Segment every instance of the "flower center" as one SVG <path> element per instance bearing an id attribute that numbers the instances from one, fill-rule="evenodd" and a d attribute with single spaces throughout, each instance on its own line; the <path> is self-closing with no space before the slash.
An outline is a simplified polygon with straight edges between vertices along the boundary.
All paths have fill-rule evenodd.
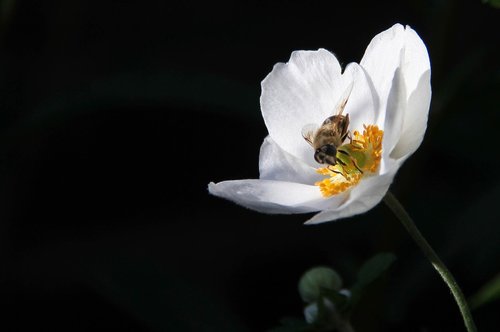
<path id="1" fill-rule="evenodd" d="M 339 147 L 336 154 L 337 164 L 317 169 L 318 173 L 328 177 L 315 183 L 319 188 L 324 197 L 329 197 L 341 193 L 358 184 L 362 177 L 375 173 L 379 167 L 382 154 L 382 149 L 383 131 L 379 129 L 377 125 L 363 125 L 364 129 L 362 134 L 354 130 L 352 141 Z"/>

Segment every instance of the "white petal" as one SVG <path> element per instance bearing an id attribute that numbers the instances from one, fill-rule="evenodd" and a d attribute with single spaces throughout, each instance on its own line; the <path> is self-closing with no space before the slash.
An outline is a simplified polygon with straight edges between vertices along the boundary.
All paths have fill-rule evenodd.
<path id="1" fill-rule="evenodd" d="M 341 68 L 335 56 L 324 49 L 316 51 L 299 51 L 293 52 L 289 62 L 285 64 L 281 63 L 276 64 L 271 73 L 262 81 L 262 92 L 260 100 L 262 114 L 271 137 L 281 148 L 298 158 L 304 160 L 312 166 L 316 166 L 311 148 L 301 135 L 304 126 L 311 123 L 321 124 L 324 120 L 335 112 L 335 107 L 346 90 L 354 82 L 354 87 L 344 112 L 349 113 L 354 125 L 359 126 L 361 122 L 373 121 L 375 111 L 374 100 L 375 96 L 363 70 L 357 64 L 352 64 L 347 67 L 344 74 L 341 74 Z"/>
<path id="2" fill-rule="evenodd" d="M 402 69 L 408 97 L 407 107 L 404 116 L 400 141 L 393 152 L 391 152 L 391 156 L 400 159 L 405 159 L 415 151 L 421 143 L 426 129 L 429 109 L 431 98 L 431 88 L 430 81 L 431 73 L 429 56 L 425 45 L 416 32 L 408 26 L 406 26 L 405 33 L 405 42 L 404 55 L 402 63 Z"/>
<path id="3" fill-rule="evenodd" d="M 332 113 L 341 93 L 347 85 L 341 82 L 341 67 L 333 54 L 323 49 L 316 51 L 297 51 L 293 52 L 290 59 L 286 64 L 280 63 L 276 64 L 271 72 L 262 82 L 262 92 L 260 100 L 262 114 L 270 135 L 276 143 L 285 150 L 299 158 L 312 162 L 310 146 L 306 143 L 301 134 L 303 126 L 310 123 L 316 123 L 320 124 Z"/>
<path id="4" fill-rule="evenodd" d="M 260 100 L 262 114 L 270 135 L 276 143 L 288 152 L 301 159 L 312 162 L 310 148 L 301 135 L 303 126 L 310 123 L 322 123 L 328 114 L 332 113 L 342 89 L 348 85 L 341 82 L 341 67 L 334 55 L 326 50 L 320 49 L 316 51 L 294 51 L 287 63 L 279 63 L 274 66 L 272 71 L 262 82 L 262 92 Z"/>
<path id="5" fill-rule="evenodd" d="M 367 48 L 360 65 L 366 69 L 378 93 L 381 108 L 386 111 L 386 116 L 379 119 L 379 123 L 383 124 L 385 132 L 384 141 L 384 152 L 398 159 L 405 158 L 415 151 L 421 142 L 426 128 L 430 99 L 430 63 L 426 47 L 415 31 L 408 26 L 404 27 L 398 23 L 389 29 L 375 36 Z"/>
<path id="6" fill-rule="evenodd" d="M 346 106 L 345 105 L 344 114 L 349 114 L 350 121 L 350 125 L 349 127 L 352 132 L 354 130 L 363 131 L 363 125 L 374 124 L 379 116 L 380 107 L 377 94 L 373 86 L 364 69 L 356 63 L 350 63 L 346 68 L 343 75 L 347 77 L 352 77 L 352 81 L 354 82 L 353 88 Z"/>
<path id="7" fill-rule="evenodd" d="M 365 178 L 351 191 L 349 199 L 346 202 L 336 209 L 327 209 L 317 214 L 307 221 L 306 224 L 315 224 L 335 220 L 352 216 L 363 213 L 371 209 L 379 203 L 385 195 L 396 174 L 398 167 L 394 167 L 384 174 Z"/>
<path id="8" fill-rule="evenodd" d="M 317 320 L 318 314 L 318 306 L 316 302 L 315 302 L 308 305 L 304 308 L 304 316 L 307 323 L 312 324 Z"/>
<path id="9" fill-rule="evenodd" d="M 393 158 L 403 161 L 413 153 L 420 145 L 423 139 L 427 126 L 428 115 L 431 98 L 430 70 L 422 75 L 415 91 L 411 94 L 409 98 L 405 115 L 403 122 L 402 130 L 400 140 L 394 148 L 390 155 Z"/>
<path id="10" fill-rule="evenodd" d="M 394 159 L 384 154 L 382 156 L 380 170 L 379 168 L 378 175 L 383 175 L 389 172 L 395 168 L 398 169 L 402 165 L 402 161 Z"/>
<path id="11" fill-rule="evenodd" d="M 314 324 L 317 321 L 318 317 L 318 306 L 317 302 L 313 302 L 305 307 L 304 310 L 304 315 L 306 322 L 310 324 Z M 324 307 L 327 311 L 325 314 L 329 315 L 333 315 L 333 314 L 335 310 L 335 305 L 329 300 L 325 298 L 321 298 L 323 299 Z"/>
<path id="12" fill-rule="evenodd" d="M 319 211 L 328 208 L 336 208 L 346 199 L 346 195 L 341 195 L 326 199 L 322 196 L 318 187 L 290 182 L 267 180 L 236 180 L 232 181 L 224 181 L 216 184 L 212 182 L 209 185 L 209 192 L 214 195 L 230 200 L 240 205 L 260 212 L 269 213 L 281 213 L 285 214 L 296 213 L 303 213 Z"/>
<path id="13" fill-rule="evenodd" d="M 391 89 L 395 71 L 401 65 L 401 52 L 404 46 L 404 39 L 405 31 L 403 25 L 397 24 L 389 29 L 380 33 L 374 37 L 368 46 L 362 59 L 360 64 L 367 72 L 377 92 L 380 99 L 380 106 L 382 110 L 386 109 L 387 102 Z M 385 119 L 381 118 L 378 124 L 383 125 Z"/>
<path id="14" fill-rule="evenodd" d="M 406 26 L 405 33 L 405 37 L 404 56 L 402 65 L 407 91 L 412 93 L 417 90 L 422 77 L 425 73 L 429 72 L 429 79 L 430 77 L 430 61 L 426 46 L 416 32 L 408 26 Z M 430 90 L 430 81 L 428 85 Z"/>
<path id="15" fill-rule="evenodd" d="M 308 165 L 301 160 L 293 156 L 282 149 L 268 135 L 261 146 L 259 160 L 260 179 L 271 180 L 275 180 L 289 182 L 294 182 L 311 185 L 325 177 L 316 172 L 316 168 Z M 314 152 L 311 148 L 311 154 Z"/>
<path id="16" fill-rule="evenodd" d="M 383 126 L 384 130 L 383 145 L 383 158 L 387 159 L 390 154 L 401 138 L 401 134 L 403 125 L 404 117 L 407 107 L 407 94 L 403 74 L 401 68 L 397 68 L 392 79 L 392 85 L 388 97 L 386 107 L 386 112 Z"/>

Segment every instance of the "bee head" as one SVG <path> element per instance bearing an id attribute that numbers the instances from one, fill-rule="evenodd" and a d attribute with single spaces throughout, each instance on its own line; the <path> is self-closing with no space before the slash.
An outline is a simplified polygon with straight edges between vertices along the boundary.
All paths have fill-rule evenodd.
<path id="1" fill-rule="evenodd" d="M 336 155 L 337 151 L 336 147 L 332 144 L 326 144 L 315 150 L 314 158 L 318 163 L 323 164 L 335 165 L 336 163 Z"/>

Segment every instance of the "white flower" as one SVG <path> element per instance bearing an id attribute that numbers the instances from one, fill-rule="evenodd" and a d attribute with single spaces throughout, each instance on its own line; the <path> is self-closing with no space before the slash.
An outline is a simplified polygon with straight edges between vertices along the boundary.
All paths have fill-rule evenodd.
<path id="1" fill-rule="evenodd" d="M 366 50 L 361 62 L 348 64 L 343 71 L 336 57 L 322 48 L 316 51 L 295 51 L 288 62 L 276 64 L 271 73 L 262 81 L 261 111 L 269 133 L 261 146 L 259 162 L 260 179 L 235 180 L 209 184 L 209 193 L 228 199 L 245 207 L 266 213 L 306 213 L 320 211 L 306 223 L 320 223 L 363 213 L 377 205 L 385 195 L 399 167 L 421 144 L 426 128 L 431 95 L 429 58 L 425 45 L 415 31 L 408 27 L 397 24 L 373 38 Z M 346 96 L 346 90 L 349 96 L 342 115 L 349 114 L 351 138 L 346 138 L 343 147 L 350 161 L 348 166 L 319 165 L 314 158 L 314 150 L 302 136 L 303 127 L 312 123 L 319 125 L 335 112 L 336 107 Z M 337 152 L 337 159 L 343 156 Z"/>

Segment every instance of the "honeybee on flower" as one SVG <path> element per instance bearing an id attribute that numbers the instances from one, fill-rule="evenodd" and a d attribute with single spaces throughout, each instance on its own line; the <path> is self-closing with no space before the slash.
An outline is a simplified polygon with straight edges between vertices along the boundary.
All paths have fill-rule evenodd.
<path id="1" fill-rule="evenodd" d="M 306 223 L 318 223 L 346 217 L 366 212 L 381 201 L 388 189 L 399 167 L 419 146 L 425 133 L 431 96 L 430 75 L 430 63 L 426 47 L 415 31 L 409 27 L 396 24 L 372 39 L 360 63 L 350 63 L 343 70 L 336 57 L 325 49 L 293 52 L 288 62 L 276 64 L 270 74 L 262 81 L 261 110 L 269 134 L 262 143 L 259 159 L 260 179 L 235 180 L 209 184 L 209 193 L 228 199 L 241 205 L 265 213 L 300 213 L 319 212 Z M 310 123 L 319 126 L 314 130 Z"/>

